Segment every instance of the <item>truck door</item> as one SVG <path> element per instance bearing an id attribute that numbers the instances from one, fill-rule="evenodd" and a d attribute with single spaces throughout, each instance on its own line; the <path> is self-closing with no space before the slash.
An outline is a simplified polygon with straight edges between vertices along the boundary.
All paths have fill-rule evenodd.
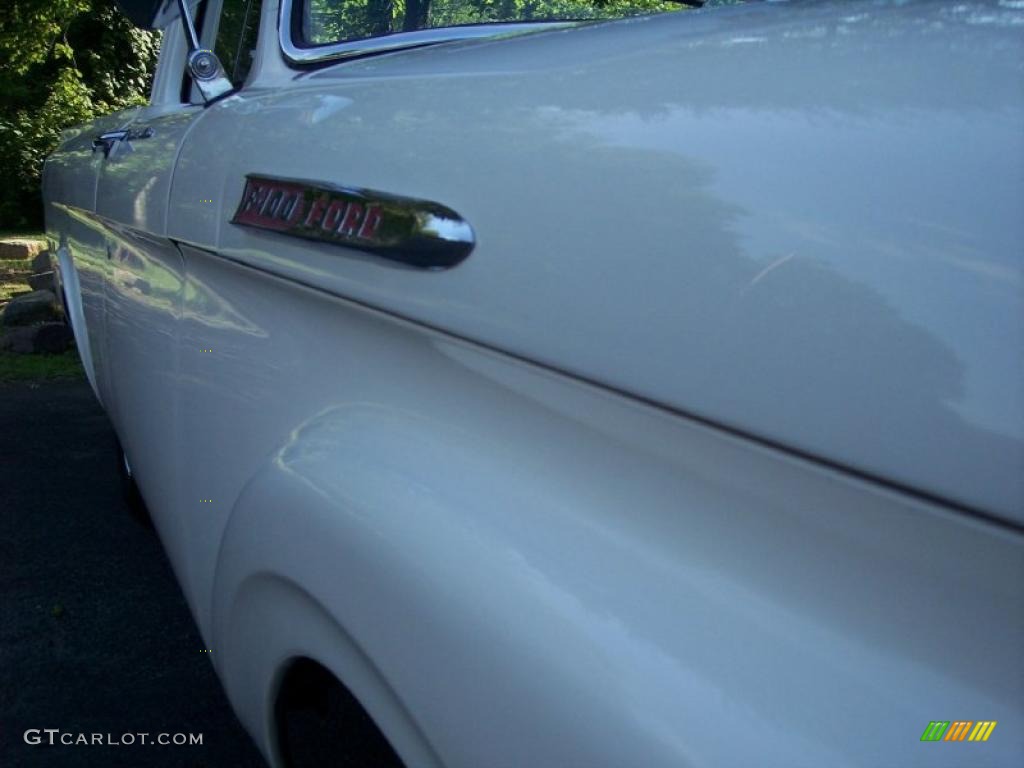
<path id="1" fill-rule="evenodd" d="M 203 106 L 186 101 L 183 36 L 177 24 L 165 29 L 151 104 L 138 109 L 130 122 L 117 132 L 107 136 L 101 149 L 94 216 L 102 234 L 105 262 L 104 353 L 109 374 L 107 410 L 119 436 L 128 461 L 154 521 L 170 548 L 177 537 L 178 476 L 177 423 L 178 401 L 177 344 L 184 280 L 184 264 L 177 246 L 166 234 L 167 202 L 178 150 L 185 136 L 203 112 Z"/>
<path id="2" fill-rule="evenodd" d="M 47 158 L 43 175 L 43 195 L 45 203 L 46 230 L 51 249 L 57 259 L 61 285 L 65 295 L 65 308 L 75 334 L 76 345 L 91 387 L 102 404 L 108 400 L 104 344 L 104 285 L 107 271 L 106 240 L 94 217 L 98 176 L 103 154 L 94 147 L 99 137 L 115 134 L 129 124 L 137 109 L 133 109 L 102 117 L 65 132 L 60 147 Z"/>
<path id="3" fill-rule="evenodd" d="M 137 112 L 127 129 L 112 145 L 100 171 L 96 204 L 98 220 L 103 224 L 109 258 L 106 286 L 106 352 L 111 375 L 111 414 L 134 475 L 194 612 L 200 619 L 194 575 L 195 539 L 211 539 L 205 518 L 195 516 L 199 492 L 188 470 L 188 456 L 181 439 L 182 424 L 196 394 L 188 373 L 182 374 L 182 358 L 202 352 L 193 345 L 182 343 L 184 300 L 189 284 L 180 243 L 202 243 L 208 239 L 215 195 L 210 179 L 217 179 L 218 165 L 214 162 L 198 176 L 180 173 L 179 152 L 197 125 L 220 106 L 218 102 L 207 105 L 185 74 L 186 41 L 178 19 L 164 30 L 159 76 L 166 78 L 163 96 Z M 239 39 L 252 0 L 206 0 L 197 11 L 202 47 L 218 50 L 227 73 L 244 80 L 244 72 L 225 56 L 239 50 Z M 185 230 L 168 231 L 169 217 L 180 222 L 185 211 Z M 171 186 L 178 190 L 172 210 Z M 194 439 L 202 439 L 201 431 L 191 432 Z"/>

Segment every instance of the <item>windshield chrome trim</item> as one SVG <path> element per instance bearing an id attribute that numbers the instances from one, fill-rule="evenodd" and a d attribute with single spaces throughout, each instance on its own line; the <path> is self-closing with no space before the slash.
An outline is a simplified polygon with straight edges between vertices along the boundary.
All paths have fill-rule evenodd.
<path id="1" fill-rule="evenodd" d="M 479 24 L 467 26 L 445 27 L 398 33 L 352 41 L 312 47 L 299 46 L 293 39 L 291 34 L 293 9 L 304 0 L 281 0 L 278 20 L 279 44 L 286 61 L 291 64 L 305 65 L 347 58 L 372 53 L 416 47 L 436 43 L 468 39 L 476 39 L 537 30 L 543 28 L 557 28 L 577 25 L 578 21 L 565 21 Z"/>

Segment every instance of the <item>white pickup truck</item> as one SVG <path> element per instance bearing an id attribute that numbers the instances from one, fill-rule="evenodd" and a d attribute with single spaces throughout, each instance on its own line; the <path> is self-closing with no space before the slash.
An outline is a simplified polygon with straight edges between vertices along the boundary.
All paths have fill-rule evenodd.
<path id="1" fill-rule="evenodd" d="M 336 765 L 477 768 L 1024 766 L 1024 3 L 1006 0 L 751 3 L 694 9 L 654 0 L 235 0 L 124 0 L 134 22 L 165 30 L 150 104 L 70 130 L 44 170 L 47 228 L 81 359 L 124 449 L 125 465 L 148 507 L 232 705 L 272 766 Z"/>

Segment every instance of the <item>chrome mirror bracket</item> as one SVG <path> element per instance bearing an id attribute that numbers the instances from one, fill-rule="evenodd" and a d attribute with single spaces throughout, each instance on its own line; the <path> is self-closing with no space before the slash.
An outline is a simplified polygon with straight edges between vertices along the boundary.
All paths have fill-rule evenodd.
<path id="1" fill-rule="evenodd" d="M 193 81 L 203 98 L 205 103 L 209 104 L 233 90 L 234 86 L 226 76 L 217 56 L 211 50 L 200 48 L 199 39 L 187 0 L 177 0 L 188 48 L 186 67 Z"/>

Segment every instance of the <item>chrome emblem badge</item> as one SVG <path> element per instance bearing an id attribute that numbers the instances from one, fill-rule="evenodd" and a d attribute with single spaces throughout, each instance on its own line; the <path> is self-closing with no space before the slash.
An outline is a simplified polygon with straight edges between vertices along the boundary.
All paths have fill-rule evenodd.
<path id="1" fill-rule="evenodd" d="M 475 244 L 473 229 L 455 211 L 438 203 L 393 195 L 368 189 L 332 186 L 319 183 L 249 175 L 232 223 L 335 244 L 374 254 L 387 259 L 422 268 L 447 268 L 456 265 L 468 256 Z"/>

